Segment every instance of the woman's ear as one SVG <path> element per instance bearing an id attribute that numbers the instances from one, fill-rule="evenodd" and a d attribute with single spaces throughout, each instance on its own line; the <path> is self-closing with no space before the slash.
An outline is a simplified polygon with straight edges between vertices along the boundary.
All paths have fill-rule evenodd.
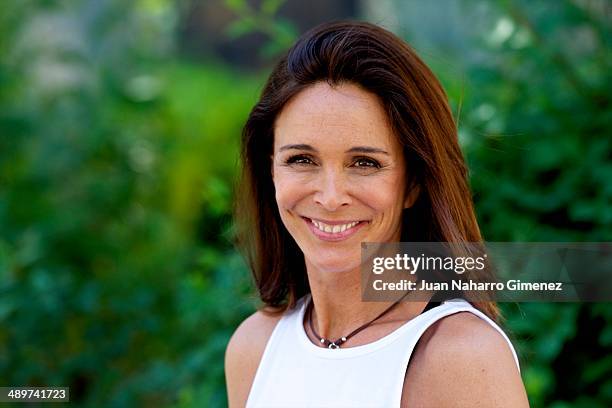
<path id="1" fill-rule="evenodd" d="M 274 183 L 274 156 L 272 155 L 270 155 L 270 166 L 271 176 Z"/>
<path id="2" fill-rule="evenodd" d="M 420 185 L 416 183 L 412 183 L 406 195 L 406 197 L 404 203 L 404 208 L 406 209 L 412 207 L 417 199 L 420 193 Z"/>

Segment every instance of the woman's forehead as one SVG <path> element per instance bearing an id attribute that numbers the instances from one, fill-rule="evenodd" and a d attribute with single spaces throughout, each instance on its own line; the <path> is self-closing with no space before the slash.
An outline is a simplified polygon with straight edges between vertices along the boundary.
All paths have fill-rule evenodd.
<path id="1" fill-rule="evenodd" d="M 375 144 L 389 147 L 397 142 L 394 136 L 384 109 L 377 96 L 354 84 L 346 83 L 332 87 L 324 82 L 320 82 L 302 91 L 289 101 L 279 115 L 275 123 L 275 147 L 285 143 L 330 144 Z"/>

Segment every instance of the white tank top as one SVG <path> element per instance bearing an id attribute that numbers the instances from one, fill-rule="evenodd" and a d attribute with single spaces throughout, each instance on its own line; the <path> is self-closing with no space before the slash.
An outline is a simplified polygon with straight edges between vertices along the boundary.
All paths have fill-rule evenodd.
<path id="1" fill-rule="evenodd" d="M 388 335 L 371 343 L 350 348 L 329 349 L 316 346 L 309 340 L 303 326 L 305 307 L 309 303 L 310 295 L 306 295 L 299 300 L 295 308 L 286 312 L 277 324 L 268 341 L 253 382 L 246 406 L 250 408 L 293 407 L 400 407 L 404 378 L 412 352 L 418 340 L 428 327 L 443 317 L 459 312 L 468 311 L 483 319 L 501 333 L 508 343 L 520 372 L 519 362 L 515 351 L 507 336 L 496 323 L 463 299 L 451 299 L 413 318 Z"/>

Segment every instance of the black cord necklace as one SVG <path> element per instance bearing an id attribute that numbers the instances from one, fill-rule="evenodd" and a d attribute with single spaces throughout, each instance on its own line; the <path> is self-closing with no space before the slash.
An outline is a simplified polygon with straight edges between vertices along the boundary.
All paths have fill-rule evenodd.
<path id="1" fill-rule="evenodd" d="M 315 330 L 312 321 L 313 300 L 311 295 L 310 301 L 307 307 L 308 321 L 309 327 L 312 332 L 319 340 L 319 341 L 330 349 L 337 349 L 350 338 L 370 325 L 375 321 L 384 315 L 388 312 L 402 300 L 410 292 L 406 292 L 406 293 L 386 309 L 380 314 L 372 320 L 364 324 L 345 336 L 341 337 L 334 341 L 321 337 Z"/>

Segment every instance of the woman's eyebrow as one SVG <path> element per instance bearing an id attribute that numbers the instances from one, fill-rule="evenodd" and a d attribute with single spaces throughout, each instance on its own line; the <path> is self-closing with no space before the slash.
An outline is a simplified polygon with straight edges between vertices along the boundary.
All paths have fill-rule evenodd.
<path id="1" fill-rule="evenodd" d="M 279 151 L 292 150 L 303 150 L 315 152 L 317 150 L 312 147 L 312 146 L 305 144 L 291 144 L 283 146 L 279 149 Z"/>
<path id="2" fill-rule="evenodd" d="M 366 146 L 355 146 L 346 151 L 345 153 L 379 153 L 389 155 L 387 151 L 379 148 Z M 310 145 L 306 144 L 291 144 L 280 147 L 279 151 L 292 150 L 304 150 L 314 152 L 318 151 Z"/>
<path id="3" fill-rule="evenodd" d="M 346 153 L 380 153 L 388 155 L 390 154 L 386 151 L 382 149 L 374 147 L 364 146 L 356 146 L 346 151 Z"/>

